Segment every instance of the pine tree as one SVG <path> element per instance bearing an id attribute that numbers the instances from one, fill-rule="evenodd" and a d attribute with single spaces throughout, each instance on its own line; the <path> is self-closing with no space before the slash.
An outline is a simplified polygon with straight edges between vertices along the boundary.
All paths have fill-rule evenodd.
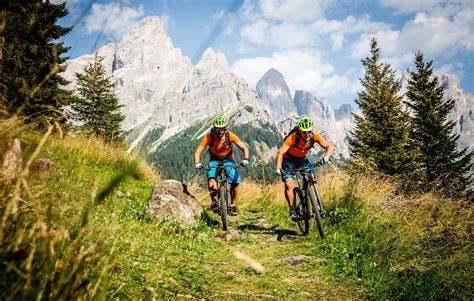
<path id="1" fill-rule="evenodd" d="M 106 75 L 104 66 L 102 64 L 103 57 L 95 56 L 94 62 L 85 67 L 83 73 L 76 73 L 77 85 L 77 94 L 71 104 L 72 111 L 72 118 L 76 120 L 86 132 L 105 139 L 107 142 L 121 140 L 121 123 L 125 117 L 120 111 L 121 105 L 114 90 L 115 86 L 110 77 Z"/>
<path id="2" fill-rule="evenodd" d="M 71 28 L 66 28 L 56 24 L 59 19 L 67 15 L 66 4 L 52 4 L 48 1 L 36 0 L 26 0 L 24 1 L 6 1 L 2 6 L 1 14 L 3 29 L 0 33 L 0 40 L 2 48 L 0 68 L 1 75 L 0 80 L 0 108 L 4 109 L 8 115 L 18 114 L 23 116 L 38 117 L 45 116 L 57 118 L 63 117 L 63 108 L 68 101 L 71 94 L 61 87 L 68 82 L 59 75 L 66 67 L 62 64 L 66 59 L 61 56 L 68 50 L 56 41 L 69 32 Z M 33 120 L 36 118 L 30 118 L 26 120 Z"/>
<path id="3" fill-rule="evenodd" d="M 412 124 L 410 136 L 416 148 L 420 149 L 420 155 L 417 160 L 425 177 L 425 189 L 431 189 L 435 187 L 444 188 L 453 192 L 458 196 L 469 186 L 470 179 L 468 174 L 471 167 L 472 152 L 468 153 L 467 148 L 461 151 L 457 150 L 457 141 L 459 137 L 454 131 L 455 122 L 448 120 L 448 114 L 454 107 L 454 99 L 444 99 L 444 93 L 445 87 L 438 82 L 438 78 L 433 75 L 433 61 L 425 62 L 423 53 L 419 51 L 415 55 L 416 70 L 409 72 L 407 90 L 406 94 L 408 98 L 407 105 L 412 111 Z"/>
<path id="4" fill-rule="evenodd" d="M 359 106 L 361 115 L 354 115 L 355 121 L 355 127 L 349 139 L 349 143 L 353 162 L 362 162 L 370 165 L 375 171 L 379 171 L 389 175 L 397 175 L 407 172 L 410 162 L 411 151 L 407 148 L 409 134 L 407 116 L 402 110 L 402 103 L 399 94 L 400 84 L 396 79 L 395 73 L 389 64 L 380 62 L 380 51 L 376 39 L 372 37 L 370 47 L 370 55 L 361 61 L 365 69 L 365 74 L 361 79 L 361 83 L 364 89 L 359 92 L 355 101 Z"/>

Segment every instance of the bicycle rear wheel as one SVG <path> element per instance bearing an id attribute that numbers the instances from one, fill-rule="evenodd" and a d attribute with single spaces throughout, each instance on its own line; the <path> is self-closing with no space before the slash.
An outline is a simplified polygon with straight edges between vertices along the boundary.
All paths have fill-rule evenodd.
<path id="1" fill-rule="evenodd" d="M 306 200 L 303 195 L 302 191 L 298 188 L 294 188 L 293 192 L 294 194 L 294 198 L 293 207 L 295 211 L 295 213 L 302 218 L 297 220 L 296 222 L 299 229 L 302 233 L 303 235 L 307 235 L 309 233 L 310 223 L 310 213 L 308 205 Z"/>
<path id="2" fill-rule="evenodd" d="M 223 231 L 228 229 L 227 211 L 228 213 L 228 202 L 229 194 L 226 185 L 222 185 L 219 190 L 218 197 L 219 210 L 222 222 Z"/>
<path id="3" fill-rule="evenodd" d="M 314 185 L 309 185 L 308 189 L 307 187 L 308 196 L 310 200 L 314 217 L 315 219 L 320 237 L 323 238 L 325 237 L 325 234 L 322 223 L 322 219 L 320 213 L 320 206 L 321 200 L 318 199 L 319 195 L 319 194 L 315 188 Z"/>

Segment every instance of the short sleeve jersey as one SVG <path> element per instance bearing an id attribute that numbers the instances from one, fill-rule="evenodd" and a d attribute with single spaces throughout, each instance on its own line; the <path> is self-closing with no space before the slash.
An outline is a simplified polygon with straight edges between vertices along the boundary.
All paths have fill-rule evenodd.
<path id="1" fill-rule="evenodd" d="M 309 145 L 310 141 L 304 141 L 304 139 L 300 138 L 299 141 L 296 141 L 297 138 L 297 134 L 296 132 L 288 136 L 283 143 L 290 147 L 287 154 L 293 157 L 299 158 L 303 158 L 307 156 L 307 155 L 311 149 L 311 145 Z M 315 131 L 313 131 L 314 137 L 314 143 L 318 143 L 321 147 L 326 147 L 328 144 L 324 138 L 319 134 Z M 295 145 L 296 142 L 298 143 Z"/>
<path id="2" fill-rule="evenodd" d="M 212 156 L 219 158 L 223 158 L 228 157 L 232 150 L 232 146 L 228 143 L 224 134 L 221 140 L 216 135 L 214 138 L 214 144 L 209 150 Z M 210 146 L 213 133 L 209 133 L 201 140 L 200 145 L 203 147 Z M 236 144 L 241 142 L 240 141 L 239 137 L 230 131 L 228 131 L 230 143 Z M 229 157 L 233 158 L 233 154 Z"/>

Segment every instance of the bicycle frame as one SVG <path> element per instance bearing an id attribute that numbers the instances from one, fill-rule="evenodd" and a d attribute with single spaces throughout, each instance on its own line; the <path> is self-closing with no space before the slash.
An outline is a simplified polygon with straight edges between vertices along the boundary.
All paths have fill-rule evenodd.
<path id="1" fill-rule="evenodd" d="M 216 181 L 218 185 L 217 187 L 217 191 L 223 184 L 227 184 L 227 174 L 225 171 L 229 166 L 225 166 L 221 163 L 214 167 L 207 166 L 203 168 L 206 170 L 216 169 Z M 234 168 L 236 168 L 240 166 L 240 164 L 236 163 L 231 166 Z"/>
<path id="2" fill-rule="evenodd" d="M 313 184 L 317 184 L 317 178 L 316 174 L 307 167 L 301 167 L 303 168 L 293 169 L 292 173 L 297 184 L 299 189 L 302 191 L 306 191 L 309 185 Z M 316 167 L 320 165 L 314 165 L 314 164 L 311 166 Z"/>

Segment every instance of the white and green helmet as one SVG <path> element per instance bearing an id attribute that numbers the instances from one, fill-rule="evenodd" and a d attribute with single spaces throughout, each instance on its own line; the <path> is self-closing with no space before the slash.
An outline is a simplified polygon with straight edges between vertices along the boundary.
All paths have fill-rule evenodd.
<path id="1" fill-rule="evenodd" d="M 299 130 L 305 132 L 313 130 L 314 124 L 313 120 L 305 116 L 301 118 L 300 118 L 297 124 Z"/>
<path id="2" fill-rule="evenodd" d="M 225 128 L 227 125 L 227 121 L 225 117 L 221 116 L 218 116 L 214 118 L 213 123 L 213 127 L 216 128 Z"/>

